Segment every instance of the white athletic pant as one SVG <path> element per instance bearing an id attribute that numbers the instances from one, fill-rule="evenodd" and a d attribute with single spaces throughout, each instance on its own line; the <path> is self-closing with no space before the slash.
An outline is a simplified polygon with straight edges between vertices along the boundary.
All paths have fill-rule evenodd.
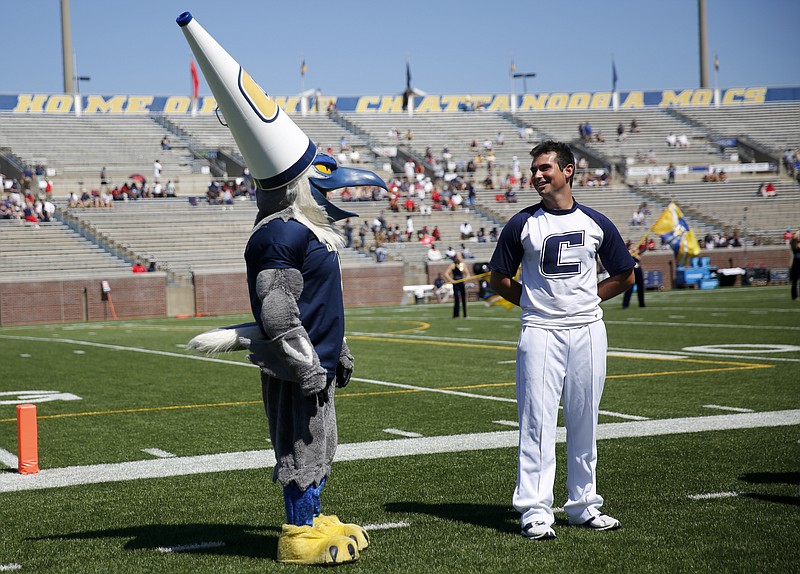
<path id="1" fill-rule="evenodd" d="M 596 432 L 599 406 L 606 373 L 607 334 L 604 323 L 600 320 L 579 328 L 549 330 L 523 325 L 518 344 L 516 367 L 516 390 L 520 431 L 517 483 L 513 498 L 514 507 L 522 514 L 522 525 L 540 520 L 549 525 L 553 523 L 553 488 L 555 475 L 558 408 L 562 398 L 567 442 L 567 483 L 568 499 L 564 507 L 571 523 L 583 523 L 598 514 L 604 500 L 596 491 Z"/>

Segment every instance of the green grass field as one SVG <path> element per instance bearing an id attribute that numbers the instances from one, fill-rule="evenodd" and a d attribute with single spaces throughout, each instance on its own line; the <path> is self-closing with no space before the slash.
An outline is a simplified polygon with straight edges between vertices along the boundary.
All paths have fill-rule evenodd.
<path id="1" fill-rule="evenodd" d="M 518 516 L 510 504 L 516 475 L 514 359 L 519 313 L 472 303 L 469 320 L 452 320 L 449 304 L 348 309 L 347 336 L 357 361 L 353 382 L 336 395 L 341 444 L 323 500 L 324 510 L 369 527 L 373 543 L 358 563 L 340 567 L 349 572 L 388 573 L 672 572 L 800 572 L 797 547 L 800 542 L 800 305 L 791 303 L 787 286 L 648 293 L 648 308 L 621 310 L 619 299 L 604 304 L 610 351 L 600 424 L 598 488 L 607 501 L 603 509 L 622 521 L 622 530 L 600 533 L 569 526 L 563 513 L 557 513 L 556 541 L 531 542 L 518 535 Z M 183 346 L 193 335 L 213 327 L 248 320 L 245 315 L 4 328 L 0 329 L 0 572 L 300 572 L 312 569 L 276 563 L 277 539 L 284 516 L 281 488 L 271 482 L 271 461 L 257 371 L 238 353 L 208 358 L 188 353 Z M 17 433 L 15 403 L 37 401 L 40 474 L 25 477 L 16 473 Z M 564 442 L 560 442 L 555 504 L 566 500 Z"/>

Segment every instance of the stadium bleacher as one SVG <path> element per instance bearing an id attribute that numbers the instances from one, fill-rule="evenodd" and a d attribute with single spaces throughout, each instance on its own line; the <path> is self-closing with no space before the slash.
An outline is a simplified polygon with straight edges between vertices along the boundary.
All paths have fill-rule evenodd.
<path id="1" fill-rule="evenodd" d="M 52 169 L 58 222 L 37 228 L 17 221 L 0 225 L 3 246 L 0 279 L 28 272 L 33 276 L 46 268 L 51 275 L 105 266 L 125 270 L 133 260 L 154 261 L 176 281 L 188 281 L 192 272 L 209 268 L 243 270 L 242 252 L 256 211 L 250 200 L 236 201 L 232 206 L 190 205 L 185 196 L 202 195 L 213 176 L 198 169 L 197 156 L 224 149 L 236 157 L 239 151 L 228 130 L 212 115 L 123 116 L 110 114 L 83 116 L 0 113 L 0 145 L 28 165 L 42 164 Z M 295 115 L 294 119 L 322 149 L 338 154 L 342 137 L 350 150 L 358 150 L 363 164 L 389 178 L 392 174 L 383 170 L 385 150 L 400 147 L 420 159 L 429 147 L 437 164 L 446 146 L 452 158 L 440 167 L 450 177 L 462 175 L 465 163 L 485 154 L 484 142 L 490 141 L 496 164 L 491 174 L 483 160 L 474 175 L 477 194 L 474 209 L 412 214 L 416 229 L 438 227 L 443 235 L 438 247 L 460 246 L 459 225 L 467 219 L 475 230 L 498 228 L 519 209 L 538 200 L 533 189 L 517 189 L 517 203 L 498 201 L 501 185 L 516 155 L 526 173 L 531 145 L 546 138 L 568 140 L 606 166 L 637 165 L 643 152 L 654 149 L 658 168 L 670 162 L 694 168 L 731 161 L 730 152 L 716 140 L 743 134 L 773 151 L 800 147 L 799 104 L 743 106 L 734 110 L 641 108 L 616 111 L 606 110 L 518 112 L 516 116 L 498 112 L 356 113 Z M 649 202 L 653 222 L 670 201 L 678 202 L 698 236 L 736 230 L 748 244 L 780 243 L 784 229 L 800 221 L 800 186 L 786 174 L 731 174 L 726 183 L 702 183 L 701 172 L 688 170 L 671 185 L 660 178 L 627 177 L 611 168 L 609 186 L 575 187 L 576 200 L 606 213 L 626 237 L 637 240 L 646 229 L 631 224 L 631 213 L 643 202 Z M 114 209 L 67 207 L 66 193 L 97 186 L 100 168 L 105 165 L 112 181 L 125 180 L 134 171 L 150 176 L 154 159 L 159 157 L 166 175 L 187 183 L 178 198 L 117 202 Z M 356 239 L 359 225 L 382 214 L 390 225 L 405 230 L 406 211 L 392 212 L 384 200 L 352 202 L 343 206 L 360 214 L 352 223 Z M 427 245 L 415 241 L 388 245 L 390 260 L 405 262 L 410 283 L 423 276 Z M 356 246 L 343 252 L 344 266 L 375 266 L 373 239 L 364 246 Z M 606 142 L 578 142 L 577 125 L 591 122 L 594 135 L 602 131 Z M 488 260 L 494 245 L 469 241 L 468 246 L 478 260 Z M 672 148 L 664 143 L 667 133 L 687 134 L 690 147 Z M 769 180 L 775 182 L 778 196 L 768 199 L 755 195 L 761 182 Z M 627 137 L 617 142 L 616 125 L 623 123 Z M 162 151 L 160 141 L 166 134 L 173 148 Z M 481 184 L 488 175 L 497 186 L 489 190 Z M 635 119 L 640 133 L 629 134 L 630 122 Z"/>

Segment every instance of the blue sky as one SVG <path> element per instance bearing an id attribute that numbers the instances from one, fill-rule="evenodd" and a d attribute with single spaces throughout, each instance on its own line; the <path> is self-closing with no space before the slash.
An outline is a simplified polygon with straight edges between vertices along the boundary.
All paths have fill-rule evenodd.
<path id="1" fill-rule="evenodd" d="M 288 2 L 265 0 L 70 0 L 71 24 L 78 74 L 92 78 L 80 86 L 83 94 L 129 94 L 182 95 L 190 93 L 189 48 L 174 18 L 186 9 L 272 95 L 292 95 L 301 91 L 300 62 L 306 60 L 305 88 L 316 88 L 334 96 L 391 95 L 404 90 L 406 60 L 410 61 L 413 86 L 432 94 L 509 93 L 509 63 L 513 56 L 517 71 L 538 74 L 527 82 L 528 92 L 610 91 L 612 55 L 618 72 L 620 91 L 694 88 L 699 86 L 698 0 L 556 0 L 457 1 L 415 0 L 359 2 L 355 0 Z M 714 86 L 713 56 L 720 55 L 719 87 L 800 85 L 800 33 L 800 0 L 707 0 L 708 81 Z M 60 0 L 2 0 L 3 69 L 0 94 L 63 92 L 61 43 Z M 201 78 L 200 95 L 211 94 Z M 522 93 L 522 80 L 517 80 L 515 92 Z"/>

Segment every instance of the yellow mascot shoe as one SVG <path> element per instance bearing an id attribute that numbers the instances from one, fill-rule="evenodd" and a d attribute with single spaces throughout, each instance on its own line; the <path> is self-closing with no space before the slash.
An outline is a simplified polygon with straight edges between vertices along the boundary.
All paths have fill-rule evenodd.
<path id="1" fill-rule="evenodd" d="M 369 536 L 365 529 L 356 524 L 350 523 L 342 523 L 337 516 L 321 514 L 313 518 L 313 527 L 329 534 L 343 536 L 347 537 L 356 542 L 358 551 L 361 552 L 369 546 Z"/>
<path id="2" fill-rule="evenodd" d="M 278 562 L 311 565 L 335 565 L 356 561 L 359 557 L 359 553 L 356 543 L 349 537 L 332 534 L 310 526 L 297 526 L 284 524 L 278 543 Z"/>

